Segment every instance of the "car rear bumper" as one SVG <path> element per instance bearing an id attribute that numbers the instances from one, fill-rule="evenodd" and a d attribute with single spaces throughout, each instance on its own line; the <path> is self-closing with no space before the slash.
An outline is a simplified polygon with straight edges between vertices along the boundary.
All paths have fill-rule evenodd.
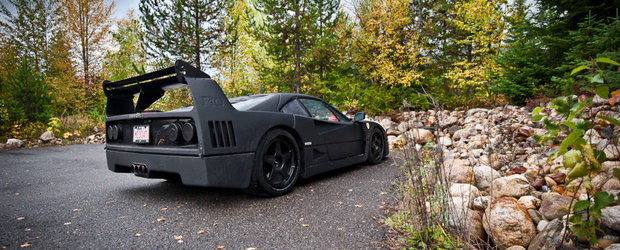
<path id="1" fill-rule="evenodd" d="M 200 156 L 170 155 L 154 154 L 130 152 L 107 149 L 106 154 L 108 169 L 114 172 L 125 173 L 132 173 L 132 165 L 137 166 L 144 166 L 144 171 L 135 174 L 139 176 L 149 178 L 164 178 L 177 175 L 181 178 L 182 183 L 186 185 L 213 187 L 242 188 L 248 187 L 253 165 L 254 153 L 243 153 L 224 155 L 199 157 Z"/>

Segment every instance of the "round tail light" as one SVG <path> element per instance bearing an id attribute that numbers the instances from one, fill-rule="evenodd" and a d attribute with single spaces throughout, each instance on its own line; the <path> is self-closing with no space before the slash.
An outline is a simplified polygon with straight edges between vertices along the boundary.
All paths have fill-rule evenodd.
<path id="1" fill-rule="evenodd" d="M 182 129 L 182 134 L 183 138 L 186 142 L 190 142 L 194 140 L 196 136 L 195 135 L 196 131 L 195 129 L 195 125 L 192 123 L 188 122 L 188 123 L 183 124 Z"/>
<path id="2" fill-rule="evenodd" d="M 173 141 L 177 141 L 180 139 L 181 135 L 181 131 L 182 129 L 180 124 L 176 122 L 172 122 L 174 123 L 169 124 L 168 128 L 165 129 L 166 137 L 168 140 Z"/>

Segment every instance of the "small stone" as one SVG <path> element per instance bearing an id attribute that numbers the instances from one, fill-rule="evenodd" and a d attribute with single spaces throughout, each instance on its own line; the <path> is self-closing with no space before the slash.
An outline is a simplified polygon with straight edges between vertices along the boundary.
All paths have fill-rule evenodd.
<path id="1" fill-rule="evenodd" d="M 619 180 L 615 178 L 611 178 L 602 186 L 601 190 L 606 192 L 614 190 L 620 190 L 620 180 Z"/>
<path id="2" fill-rule="evenodd" d="M 543 215 L 537 210 L 533 209 L 529 209 L 527 210 L 530 217 L 534 223 L 534 224 L 538 224 L 541 220 L 544 220 Z"/>
<path id="3" fill-rule="evenodd" d="M 512 246 L 508 248 L 505 249 L 508 250 L 526 250 L 526 248 L 522 246 Z"/>
<path id="4" fill-rule="evenodd" d="M 480 196 L 475 198 L 474 197 L 472 204 L 472 208 L 475 210 L 484 210 L 487 208 L 490 201 L 490 196 Z"/>
<path id="5" fill-rule="evenodd" d="M 604 152 L 606 156 L 606 160 L 612 161 L 619 160 L 620 160 L 620 150 L 617 146 L 613 144 L 610 144 L 605 147 Z"/>
<path id="6" fill-rule="evenodd" d="M 561 184 L 565 182 L 566 174 L 562 173 L 554 173 L 547 176 L 557 183 Z"/>
<path id="7" fill-rule="evenodd" d="M 407 133 L 408 138 L 413 138 L 416 143 L 421 144 L 425 144 L 429 141 L 434 139 L 434 136 L 432 132 L 428 130 L 424 129 L 413 129 L 408 132 Z"/>
<path id="8" fill-rule="evenodd" d="M 48 142 L 54 139 L 55 138 L 53 132 L 51 131 L 47 131 L 40 135 L 39 139 L 44 142 Z"/>
<path id="9" fill-rule="evenodd" d="M 481 190 L 485 190 L 490 187 L 492 182 L 496 179 L 501 178 L 501 176 L 498 171 L 495 170 L 488 166 L 484 165 L 479 165 L 473 168 L 473 169 L 475 181 L 475 185 Z"/>
<path id="10" fill-rule="evenodd" d="M 451 197 L 460 199 L 455 200 L 455 205 L 460 206 L 471 208 L 472 206 L 473 199 L 480 196 L 479 189 L 474 186 L 469 184 L 455 183 L 451 185 L 449 189 Z"/>
<path id="11" fill-rule="evenodd" d="M 556 186 L 557 184 L 553 179 L 547 176 L 547 177 L 544 178 L 546 185 L 552 188 Z"/>
<path id="12" fill-rule="evenodd" d="M 13 139 L 7 139 L 5 146 L 7 148 L 19 148 L 23 146 L 24 146 L 24 142 L 22 140 L 18 139 L 11 138 Z"/>
<path id="13" fill-rule="evenodd" d="M 544 192 L 550 192 L 551 190 L 548 186 L 544 185 L 541 187 L 541 190 Z"/>
<path id="14" fill-rule="evenodd" d="M 540 206 L 541 200 L 533 196 L 527 195 L 528 196 L 523 196 L 518 199 L 518 202 L 527 209 L 536 209 Z"/>
<path id="15" fill-rule="evenodd" d="M 612 207 L 607 207 L 601 210 L 601 215 L 600 220 L 602 224 L 603 224 L 609 228 L 618 231 L 620 231 L 620 206 L 614 206 Z"/>
<path id="16" fill-rule="evenodd" d="M 528 250 L 553 249 L 558 249 L 562 244 L 562 250 L 574 249 L 574 244 L 570 241 L 562 243 L 561 241 L 564 234 L 564 229 L 565 227 L 561 219 L 556 219 L 551 221 L 546 225 L 542 231 L 537 234 L 531 241 Z"/>
<path id="17" fill-rule="evenodd" d="M 556 193 L 546 193 L 542 195 L 542 200 L 541 204 L 540 211 L 547 220 L 552 220 L 557 218 L 561 218 L 563 216 L 567 214 L 567 210 L 569 205 L 571 201 L 571 197 L 564 196 Z"/>
<path id="18" fill-rule="evenodd" d="M 545 184 L 545 180 L 543 178 L 539 178 L 535 180 L 531 185 L 533 188 L 537 190 L 541 190 L 541 189 Z"/>
<path id="19" fill-rule="evenodd" d="M 606 161 L 602 163 L 601 168 L 601 172 L 604 172 L 610 175 L 611 176 L 613 176 L 613 169 L 615 168 L 619 168 L 620 170 L 620 161 Z"/>
<path id="20" fill-rule="evenodd" d="M 530 189 L 530 185 L 526 178 L 520 175 L 513 175 L 495 179 L 493 182 L 493 190 L 492 195 L 494 198 L 505 197 L 513 197 L 517 198 L 528 194 Z"/>
<path id="21" fill-rule="evenodd" d="M 615 242 L 609 239 L 601 238 L 602 239 L 598 239 L 598 241 L 592 247 L 595 249 L 609 249 L 607 248 Z"/>
<path id="22" fill-rule="evenodd" d="M 469 166 L 469 162 L 464 160 L 456 159 L 445 160 L 443 165 L 445 173 L 448 179 L 448 182 L 453 183 L 461 183 L 474 184 L 474 177 L 472 167 Z"/>
<path id="23" fill-rule="evenodd" d="M 549 223 L 550 222 L 546 220 L 543 220 L 539 221 L 539 222 L 537 226 L 537 231 L 540 232 L 544 230 Z"/>
<path id="24" fill-rule="evenodd" d="M 506 173 L 506 175 L 509 175 L 520 174 L 524 173 L 528 170 L 525 167 L 521 166 L 511 166 Z"/>
<path id="25" fill-rule="evenodd" d="M 440 137 L 439 139 L 439 143 L 443 146 L 449 147 L 450 146 L 453 144 L 451 139 L 448 137 L 443 136 L 445 137 Z"/>

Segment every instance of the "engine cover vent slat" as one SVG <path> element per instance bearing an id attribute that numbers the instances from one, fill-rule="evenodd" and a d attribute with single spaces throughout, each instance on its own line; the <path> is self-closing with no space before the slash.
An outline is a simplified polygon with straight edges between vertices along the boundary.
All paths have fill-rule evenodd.
<path id="1" fill-rule="evenodd" d="M 233 125 L 232 121 L 208 121 L 209 134 L 211 138 L 211 144 L 213 148 L 236 147 L 236 139 Z"/>

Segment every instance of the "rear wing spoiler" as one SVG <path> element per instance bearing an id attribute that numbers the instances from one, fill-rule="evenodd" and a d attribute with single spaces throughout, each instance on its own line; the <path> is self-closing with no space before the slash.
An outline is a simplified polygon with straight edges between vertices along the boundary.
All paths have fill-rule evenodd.
<path id="1" fill-rule="evenodd" d="M 142 112 L 152 104 L 164 95 L 166 89 L 172 89 L 194 84 L 213 83 L 217 89 L 214 94 L 221 94 L 224 99 L 226 98 L 218 84 L 211 79 L 209 75 L 185 62 L 178 59 L 173 66 L 152 72 L 137 76 L 113 82 L 106 80 L 102 83 L 104 92 L 107 98 L 106 112 L 106 116 L 109 116 Z M 134 95 L 139 95 L 137 102 L 134 107 Z"/>

